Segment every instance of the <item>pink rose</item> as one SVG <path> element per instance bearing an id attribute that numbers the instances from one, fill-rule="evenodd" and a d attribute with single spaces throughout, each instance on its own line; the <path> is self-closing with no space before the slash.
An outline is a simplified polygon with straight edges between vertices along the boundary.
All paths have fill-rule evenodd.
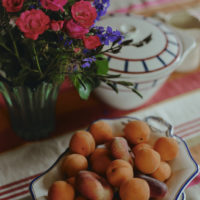
<path id="1" fill-rule="evenodd" d="M 84 37 L 83 40 L 85 48 L 90 49 L 90 50 L 95 49 L 99 46 L 101 45 L 101 44 L 100 40 L 98 36 L 87 36 L 89 37 Z"/>
<path id="2" fill-rule="evenodd" d="M 87 28 L 93 25 L 95 20 L 97 16 L 96 8 L 92 7 L 91 3 L 90 2 L 81 0 L 82 1 L 76 2 L 73 6 L 72 4 L 71 12 L 73 17 L 76 22 L 82 26 Z"/>
<path id="3" fill-rule="evenodd" d="M 62 29 L 64 24 L 64 21 L 60 20 L 58 21 L 52 20 L 50 24 L 50 28 L 55 31 L 58 31 Z"/>
<path id="4" fill-rule="evenodd" d="M 69 1 L 67 0 L 42 0 L 40 1 L 43 8 L 48 9 L 54 11 L 60 11 L 58 10 L 64 11 L 63 6 Z"/>
<path id="5" fill-rule="evenodd" d="M 44 12 L 40 10 L 32 9 L 33 10 L 28 10 L 22 13 L 21 14 L 19 18 L 17 19 L 16 24 L 22 32 L 24 32 L 25 37 L 35 40 L 37 39 L 39 35 L 49 28 L 50 19 Z"/>
<path id="6" fill-rule="evenodd" d="M 16 12 L 20 11 L 23 5 L 24 1 L 25 0 L 2 0 L 2 4 L 4 8 L 5 8 L 7 12 Z"/>
<path id="7" fill-rule="evenodd" d="M 76 24 L 73 20 L 72 18 L 71 20 L 67 21 L 65 25 L 65 29 L 69 35 L 71 37 L 77 39 L 82 39 L 85 34 L 89 32 L 89 30 L 88 29 L 83 27 L 78 24 Z"/>

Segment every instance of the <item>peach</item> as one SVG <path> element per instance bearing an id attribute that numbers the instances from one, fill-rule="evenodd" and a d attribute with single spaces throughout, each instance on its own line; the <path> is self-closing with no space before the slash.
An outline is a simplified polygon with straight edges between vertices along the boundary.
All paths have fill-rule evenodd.
<path id="1" fill-rule="evenodd" d="M 150 196 L 150 189 L 148 183 L 144 179 L 138 178 L 132 178 L 125 181 L 123 182 L 120 187 L 120 192 L 119 190 L 121 200 L 149 200 Z"/>
<path id="2" fill-rule="evenodd" d="M 135 121 L 131 121 L 126 124 L 123 130 L 125 135 L 125 137 L 128 141 L 129 143 L 134 144 L 138 144 L 143 142 L 147 142 L 149 139 L 151 130 L 150 129 L 147 123 L 143 121 L 137 120 L 133 120 Z"/>
<path id="3" fill-rule="evenodd" d="M 76 176 L 75 187 L 77 191 L 78 191 L 80 195 L 87 199 L 94 200 L 112 200 L 113 196 L 113 191 L 111 187 L 104 178 L 93 172 L 85 170 L 86 171 L 82 170 L 84 171 L 80 171 Z"/>
<path id="4" fill-rule="evenodd" d="M 68 177 L 72 177 L 76 175 L 80 170 L 84 170 L 88 168 L 88 162 L 87 160 L 83 155 L 79 154 L 70 154 L 66 156 L 65 156 L 62 162 L 61 167 L 62 172 Z"/>
<path id="5" fill-rule="evenodd" d="M 97 145 L 99 144 L 103 144 L 109 141 L 113 138 L 113 135 L 111 126 L 107 123 L 103 121 L 98 121 L 94 123 L 90 126 L 89 130 L 90 132 L 93 136 Z"/>
<path id="6" fill-rule="evenodd" d="M 119 187 L 122 182 L 128 179 L 133 177 L 134 175 L 133 171 L 133 167 L 126 161 L 121 159 L 117 159 L 117 160 L 112 161 L 108 167 L 106 173 L 107 179 L 111 185 L 115 187 Z"/>
<path id="7" fill-rule="evenodd" d="M 158 180 L 163 182 L 165 181 L 170 177 L 171 173 L 171 168 L 170 166 L 167 162 L 161 161 L 159 168 L 153 173 L 152 172 L 151 176 Z"/>
<path id="8" fill-rule="evenodd" d="M 91 155 L 89 160 L 90 160 L 91 167 L 93 171 L 101 175 L 105 175 L 106 171 L 107 168 L 110 163 L 111 163 L 112 159 L 110 155 L 110 151 L 109 153 L 108 149 L 104 148 L 96 148 L 94 152 Z"/>
<path id="9" fill-rule="evenodd" d="M 160 165 L 160 157 L 159 153 L 154 150 L 150 148 L 145 148 L 138 150 L 135 155 L 135 165 L 139 171 L 143 172 L 145 174 L 150 174 L 156 171 Z"/>
<path id="10" fill-rule="evenodd" d="M 77 153 L 87 157 L 88 156 L 95 150 L 95 141 L 93 137 L 89 132 L 82 130 L 78 131 L 72 136 L 72 137 L 70 141 L 69 147 L 71 152 L 73 153 Z"/>
<path id="11" fill-rule="evenodd" d="M 112 156 L 116 159 L 122 159 L 128 162 L 132 165 L 133 165 L 133 156 L 130 148 L 128 144 L 126 139 L 122 137 L 114 137 L 108 145 L 107 143 L 107 146 L 110 151 Z"/>
<path id="12" fill-rule="evenodd" d="M 48 200 L 74 200 L 75 194 L 74 188 L 71 185 L 64 181 L 57 181 L 53 183 L 50 188 L 48 192 Z"/>
<path id="13" fill-rule="evenodd" d="M 157 140 L 154 145 L 154 149 L 160 154 L 162 160 L 165 161 L 169 161 L 175 159 L 179 151 L 179 149 L 177 141 L 173 138 L 166 137 L 162 137 L 158 139 Z"/>

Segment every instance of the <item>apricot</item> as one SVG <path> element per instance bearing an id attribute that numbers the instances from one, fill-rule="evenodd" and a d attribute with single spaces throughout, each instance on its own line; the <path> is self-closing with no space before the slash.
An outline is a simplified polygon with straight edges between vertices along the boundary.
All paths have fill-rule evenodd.
<path id="1" fill-rule="evenodd" d="M 79 154 L 69 154 L 71 155 L 67 155 L 64 159 L 61 165 L 61 169 L 64 174 L 68 176 L 66 177 L 72 177 L 76 175 L 80 170 L 84 170 L 88 168 L 88 162 L 87 160 L 83 155 Z"/>
<path id="2" fill-rule="evenodd" d="M 160 164 L 159 168 L 153 173 L 152 172 L 151 176 L 158 180 L 163 182 L 165 181 L 170 177 L 171 173 L 171 168 L 169 164 L 167 162 L 161 161 Z"/>
<path id="3" fill-rule="evenodd" d="M 152 149 L 148 148 L 145 148 L 138 150 L 135 155 L 135 165 L 139 171 L 143 172 L 145 174 L 151 174 L 157 170 L 160 165 L 160 157 L 159 153 Z"/>
<path id="4" fill-rule="evenodd" d="M 67 183 L 71 184 L 74 188 L 75 184 L 75 177 L 71 177 L 67 179 L 66 178 Z"/>
<path id="5" fill-rule="evenodd" d="M 125 137 L 128 141 L 129 143 L 134 144 L 138 144 L 143 142 L 147 142 L 149 139 L 151 130 L 150 129 L 147 123 L 143 121 L 137 120 L 133 120 L 135 121 L 131 121 L 126 124 L 123 130 L 125 135 Z"/>
<path id="6" fill-rule="evenodd" d="M 72 136 L 72 137 L 70 141 L 69 147 L 71 152 L 73 153 L 77 153 L 87 157 L 88 156 L 95 150 L 95 141 L 93 137 L 89 132 L 82 130 L 78 131 Z"/>
<path id="7" fill-rule="evenodd" d="M 91 167 L 93 171 L 101 175 L 105 175 L 106 171 L 107 168 L 110 163 L 111 163 L 112 159 L 110 155 L 109 150 L 105 148 L 96 148 L 94 152 L 91 155 L 89 160 L 90 160 Z"/>
<path id="8" fill-rule="evenodd" d="M 149 144 L 145 143 L 140 143 L 136 145 L 132 148 L 132 151 L 135 155 L 137 151 L 144 148 L 151 148 L 153 147 Z"/>
<path id="9" fill-rule="evenodd" d="M 74 200 L 75 194 L 74 188 L 71 185 L 64 181 L 57 181 L 53 183 L 50 188 L 48 192 L 48 200 Z"/>
<path id="10" fill-rule="evenodd" d="M 132 178 L 125 181 L 121 184 L 119 193 L 120 195 L 121 200 L 149 200 L 150 196 L 150 189 L 148 183 L 144 179 L 138 178 Z"/>
<path id="11" fill-rule="evenodd" d="M 87 200 L 87 199 L 81 196 L 78 196 L 74 199 L 77 200 Z"/>
<path id="12" fill-rule="evenodd" d="M 113 138 L 113 135 L 111 126 L 107 123 L 103 121 L 98 121 L 96 122 L 91 125 L 89 130 L 90 132 L 93 136 L 97 145 L 99 144 L 103 144 L 109 141 Z"/>
<path id="13" fill-rule="evenodd" d="M 112 161 L 108 167 L 106 173 L 107 179 L 110 184 L 115 187 L 119 187 L 121 183 L 128 179 L 133 178 L 134 175 L 133 168 L 127 161 L 121 159 L 117 159 L 113 161 Z"/>
<path id="14" fill-rule="evenodd" d="M 162 160 L 165 161 L 169 161 L 175 159 L 175 158 L 177 155 L 179 151 L 178 143 L 177 142 L 174 138 L 168 137 L 162 137 L 158 138 L 154 145 L 154 149 L 160 154 Z"/>

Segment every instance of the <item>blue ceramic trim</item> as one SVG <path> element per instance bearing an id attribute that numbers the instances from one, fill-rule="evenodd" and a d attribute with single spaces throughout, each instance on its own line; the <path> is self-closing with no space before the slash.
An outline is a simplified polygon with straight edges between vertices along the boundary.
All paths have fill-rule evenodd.
<path id="1" fill-rule="evenodd" d="M 142 59 L 142 63 L 144 67 L 145 72 L 148 72 L 149 70 L 147 65 L 145 61 L 143 60 Z"/>
<path id="2" fill-rule="evenodd" d="M 161 62 L 163 66 L 166 66 L 166 64 L 163 59 L 159 56 L 157 56 L 157 59 Z"/>
<path id="3" fill-rule="evenodd" d="M 172 52 L 170 50 L 166 49 L 166 53 L 167 52 L 174 57 L 176 57 L 176 55 Z"/>
<path id="4" fill-rule="evenodd" d="M 168 43 L 172 44 L 176 46 L 178 46 L 178 43 L 177 43 L 173 41 L 168 40 Z"/>
<path id="5" fill-rule="evenodd" d="M 185 141 L 180 137 L 176 135 L 175 136 L 175 137 L 179 138 L 184 144 L 186 148 L 190 158 L 193 162 L 194 166 L 195 164 L 196 170 L 186 181 L 183 185 L 181 189 L 179 191 L 175 199 L 176 200 L 178 200 L 178 198 L 182 192 L 183 192 L 186 187 L 194 177 L 198 174 L 199 170 L 199 167 L 195 160 L 193 158 L 187 145 Z"/>
<path id="6" fill-rule="evenodd" d="M 189 177 L 180 189 L 177 194 L 175 198 L 175 200 L 178 200 L 179 197 L 182 193 L 182 200 L 185 200 L 184 194 L 181 192 L 183 192 L 185 188 L 194 177 L 198 174 L 199 170 L 198 164 L 196 162 L 193 158 L 185 141 L 180 137 L 176 135 L 174 136 L 178 138 L 183 142 L 183 143 L 185 146 L 189 156 L 196 168 L 195 172 Z M 34 198 L 34 193 L 32 189 L 34 182 L 42 176 L 44 175 L 54 167 L 59 161 L 63 156 L 65 154 L 66 154 L 69 149 L 68 147 L 58 158 L 52 166 L 39 176 L 32 180 L 29 187 L 29 190 L 31 194 L 33 200 L 36 200 L 35 196 Z M 128 119 L 133 120 L 133 119 L 137 120 L 141 120 L 135 117 L 125 116 L 125 117 L 109 118 L 111 119 L 104 118 L 93 121 L 90 125 L 87 130 L 89 130 L 90 126 L 97 121 L 102 120 L 111 120 L 124 119 Z"/>
<path id="7" fill-rule="evenodd" d="M 128 72 L 128 67 L 129 63 L 127 59 L 125 62 L 124 69 L 125 72 Z"/>
<path id="8" fill-rule="evenodd" d="M 67 148 L 57 159 L 53 165 L 48 169 L 45 171 L 40 175 L 31 181 L 30 186 L 29 184 L 29 189 L 31 196 L 33 200 L 36 200 L 35 196 L 34 198 L 34 193 L 32 189 L 34 182 L 41 177 L 50 171 L 59 161 L 69 150 L 69 148 Z"/>

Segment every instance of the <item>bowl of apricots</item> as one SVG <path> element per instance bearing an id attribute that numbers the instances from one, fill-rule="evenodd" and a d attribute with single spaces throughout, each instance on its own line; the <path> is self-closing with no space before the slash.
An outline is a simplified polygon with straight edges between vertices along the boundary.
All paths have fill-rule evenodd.
<path id="1" fill-rule="evenodd" d="M 72 134 L 68 145 L 63 153 L 49 169 L 33 180 L 30 186 L 30 191 L 34 200 L 151 200 L 155 199 L 170 200 L 181 200 L 186 199 L 184 192 L 185 188 L 194 178 L 198 173 L 199 169 L 197 164 L 192 157 L 184 140 L 173 134 L 173 127 L 160 117 L 150 116 L 142 120 L 130 117 L 125 117 L 110 119 L 101 119 L 94 122 L 89 126 L 87 130 L 80 130 L 76 131 Z"/>

